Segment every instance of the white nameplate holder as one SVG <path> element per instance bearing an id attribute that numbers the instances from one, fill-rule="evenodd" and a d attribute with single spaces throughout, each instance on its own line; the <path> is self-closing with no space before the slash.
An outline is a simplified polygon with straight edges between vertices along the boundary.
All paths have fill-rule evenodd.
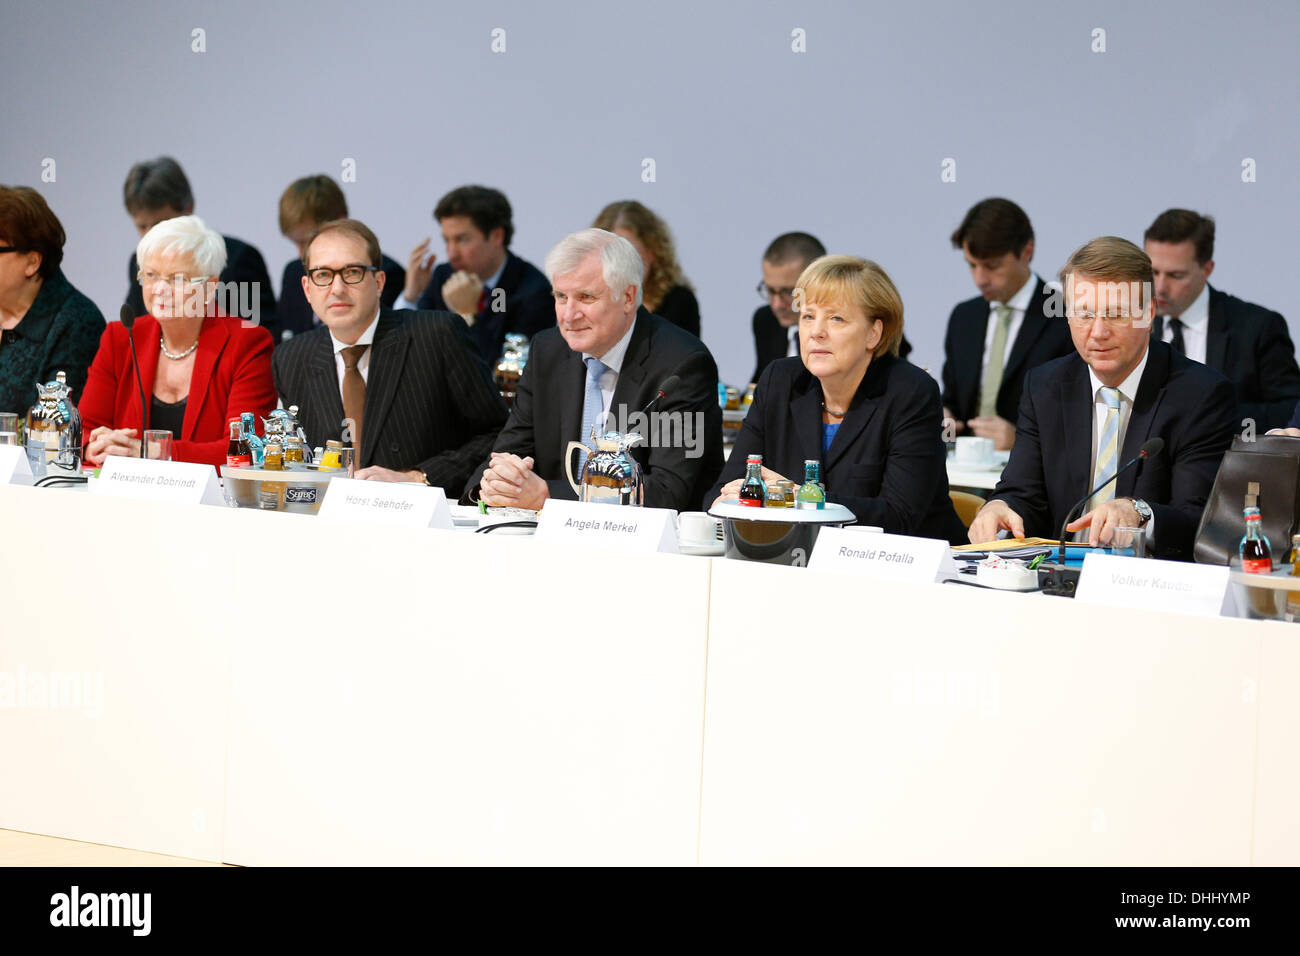
<path id="1" fill-rule="evenodd" d="M 1076 602 L 1127 608 L 1177 612 L 1213 617 L 1235 615 L 1235 603 L 1230 586 L 1229 567 L 1091 553 L 1084 560 L 1075 598 Z"/>
<path id="2" fill-rule="evenodd" d="M 450 529 L 453 525 L 450 509 L 443 489 L 421 484 L 335 478 L 330 481 L 318 513 L 319 519 L 342 520 L 400 527 Z"/>
<path id="3" fill-rule="evenodd" d="M 225 506 L 216 471 L 212 465 L 184 462 L 162 461 L 128 457 L 109 456 L 104 461 L 98 477 L 90 483 L 91 494 L 136 499 Z"/>
<path id="4" fill-rule="evenodd" d="M 673 511 L 669 509 L 634 507 L 551 499 L 546 501 L 538 516 L 537 539 L 630 551 L 680 554 Z"/>
<path id="5" fill-rule="evenodd" d="M 32 485 L 34 481 L 26 451 L 22 446 L 0 445 L 0 484 Z"/>
<path id="6" fill-rule="evenodd" d="M 957 570 L 951 555 L 949 543 L 944 540 L 887 534 L 865 534 L 842 528 L 824 528 L 819 532 L 808 566 L 811 570 L 858 574 L 868 577 L 887 580 L 907 580 L 930 583 L 957 576 Z"/>

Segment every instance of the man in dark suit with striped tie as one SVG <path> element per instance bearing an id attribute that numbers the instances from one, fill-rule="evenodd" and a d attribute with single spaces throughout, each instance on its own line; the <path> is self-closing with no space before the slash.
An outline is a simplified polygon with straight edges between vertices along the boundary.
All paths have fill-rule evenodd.
<path id="1" fill-rule="evenodd" d="M 286 341 L 273 356 L 274 383 L 284 405 L 298 405 L 300 421 L 312 446 L 337 438 L 358 449 L 356 478 L 426 483 L 458 494 L 475 465 L 487 454 L 506 416 L 505 406 L 460 317 L 445 312 L 387 311 L 379 307 L 384 281 L 378 239 L 364 224 L 347 218 L 322 225 L 308 244 L 303 290 L 324 325 Z"/>
<path id="2" fill-rule="evenodd" d="M 968 529 L 971 542 L 989 542 L 1003 528 L 1016 537 L 1056 538 L 1074 502 L 1094 488 L 1101 487 L 1084 505 L 1084 514 L 1066 527 L 1069 532 L 1084 532 L 1091 544 L 1109 544 L 1117 527 L 1144 527 L 1151 554 L 1161 558 L 1191 560 L 1197 526 L 1223 456 L 1232 439 L 1235 405 L 1231 384 L 1218 372 L 1182 356 L 1149 334 L 1154 307 L 1151 260 L 1135 244 L 1116 237 L 1101 237 L 1076 250 L 1062 270 L 1067 315 L 1076 352 L 1035 368 L 1027 374 L 1017 424 L 1017 439 L 998 486 Z M 1118 474 L 1148 440 L 1159 437 L 1163 442 L 1161 451 Z"/>

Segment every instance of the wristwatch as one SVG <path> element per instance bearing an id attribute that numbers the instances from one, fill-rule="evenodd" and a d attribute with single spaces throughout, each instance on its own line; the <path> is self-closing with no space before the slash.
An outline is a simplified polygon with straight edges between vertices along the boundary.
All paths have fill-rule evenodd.
<path id="1" fill-rule="evenodd" d="M 1153 511 L 1149 504 L 1144 500 L 1140 499 L 1132 499 L 1134 509 L 1137 513 L 1139 517 L 1139 527 L 1145 528 L 1153 516 Z"/>

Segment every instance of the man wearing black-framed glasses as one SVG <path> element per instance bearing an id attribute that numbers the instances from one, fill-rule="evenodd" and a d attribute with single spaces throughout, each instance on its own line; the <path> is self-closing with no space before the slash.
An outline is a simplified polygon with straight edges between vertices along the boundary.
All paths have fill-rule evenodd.
<path id="1" fill-rule="evenodd" d="M 447 312 L 382 309 L 381 296 L 386 280 L 377 238 L 363 223 L 345 218 L 320 226 L 307 245 L 301 288 L 323 325 L 284 342 L 272 357 L 276 386 L 284 406 L 299 405 L 301 422 L 312 446 L 337 438 L 356 448 L 357 478 L 430 484 L 459 491 L 478 462 L 485 458 L 507 414 L 502 400 L 461 319 Z"/>

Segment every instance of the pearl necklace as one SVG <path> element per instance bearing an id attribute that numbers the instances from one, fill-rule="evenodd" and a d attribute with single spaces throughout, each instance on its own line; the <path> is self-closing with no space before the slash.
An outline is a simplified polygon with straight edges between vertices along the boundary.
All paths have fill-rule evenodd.
<path id="1" fill-rule="evenodd" d="M 160 334 L 160 347 L 163 354 L 169 359 L 176 361 L 182 360 L 195 351 L 199 343 L 198 339 L 188 348 L 182 352 L 178 353 L 173 353 L 168 350 L 166 346 L 164 337 Z"/>

